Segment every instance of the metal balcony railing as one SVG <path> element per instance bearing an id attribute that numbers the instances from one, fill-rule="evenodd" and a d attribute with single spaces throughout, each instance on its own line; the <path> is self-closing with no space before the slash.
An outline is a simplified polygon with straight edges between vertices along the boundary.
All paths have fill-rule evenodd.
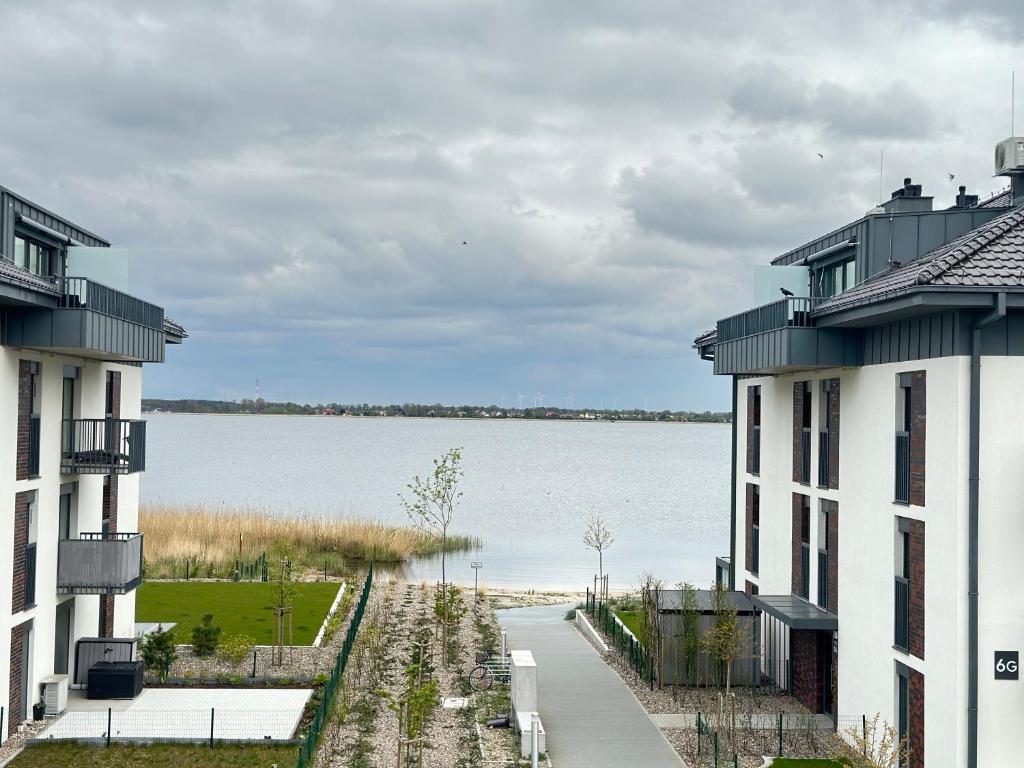
<path id="1" fill-rule="evenodd" d="M 37 546 L 34 542 L 26 546 L 25 555 L 24 598 L 24 602 L 26 607 L 35 605 L 36 587 L 37 553 Z"/>
<path id="2" fill-rule="evenodd" d="M 788 297 L 718 321 L 717 326 L 717 342 L 721 343 L 768 331 L 791 327 L 813 327 L 811 312 L 824 299 L 817 297 Z"/>
<path id="3" fill-rule="evenodd" d="M 800 596 L 806 600 L 809 599 L 810 569 L 810 552 L 808 543 L 801 544 L 801 591 Z"/>
<path id="4" fill-rule="evenodd" d="M 751 474 L 760 474 L 761 438 L 761 428 L 758 424 L 752 427 L 751 442 L 752 440 L 752 447 L 749 470 Z"/>
<path id="5" fill-rule="evenodd" d="M 66 309 L 86 309 L 157 330 L 163 330 L 164 312 L 162 308 L 87 278 L 75 277 L 57 277 L 57 284 L 63 295 L 58 301 L 58 307 Z"/>
<path id="6" fill-rule="evenodd" d="M 894 498 L 897 503 L 909 504 L 910 484 L 910 436 L 908 431 L 897 431 L 895 437 L 895 485 Z"/>
<path id="7" fill-rule="evenodd" d="M 67 474 L 129 474 L 145 470 L 146 436 L 146 422 L 142 420 L 108 419 L 67 419 L 62 421 L 62 433 L 64 441 L 62 448 L 61 471 Z"/>
<path id="8" fill-rule="evenodd" d="M 143 535 L 139 533 L 104 534 L 100 533 L 82 533 L 78 539 L 61 539 L 58 544 L 57 581 L 58 592 L 62 594 L 125 594 L 138 586 L 142 579 L 143 549 Z"/>
<path id="9" fill-rule="evenodd" d="M 905 651 L 909 649 L 909 586 L 908 581 L 905 577 L 895 576 L 895 612 L 894 645 L 898 648 Z"/>
<path id="10" fill-rule="evenodd" d="M 817 603 L 823 610 L 829 610 L 828 601 L 828 553 L 825 551 L 818 550 L 817 577 L 817 586 L 818 592 L 817 599 Z"/>
<path id="11" fill-rule="evenodd" d="M 801 433 L 801 450 L 799 472 L 799 482 L 803 484 L 809 484 L 811 475 L 811 428 L 802 428 Z"/>
<path id="12" fill-rule="evenodd" d="M 829 482 L 829 433 L 826 429 L 819 432 L 818 451 L 818 483 L 819 487 L 826 488 L 830 487 Z"/>

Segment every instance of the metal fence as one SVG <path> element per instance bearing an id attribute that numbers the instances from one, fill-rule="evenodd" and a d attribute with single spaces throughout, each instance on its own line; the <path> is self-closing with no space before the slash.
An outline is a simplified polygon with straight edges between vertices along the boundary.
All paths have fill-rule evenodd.
<path id="1" fill-rule="evenodd" d="M 588 597 L 587 604 L 587 610 L 596 625 L 601 629 L 610 640 L 610 644 L 620 652 L 637 674 L 640 679 L 650 684 L 653 688 L 655 677 L 655 661 L 651 654 L 630 634 L 624 632 L 622 626 L 607 603 Z"/>
<path id="2" fill-rule="evenodd" d="M 845 739 L 848 745 L 850 732 L 867 735 L 867 722 L 865 716 L 844 716 L 837 718 L 819 714 L 737 714 L 734 719 L 728 712 L 720 724 L 716 715 L 699 713 L 696 726 L 696 766 L 712 768 L 740 765 L 742 757 L 778 756 L 813 758 L 827 758 L 841 749 L 840 738 Z"/>
<path id="3" fill-rule="evenodd" d="M 267 582 L 269 577 L 269 567 L 265 551 L 251 561 L 240 560 L 236 560 L 235 565 L 235 574 L 237 580 L 248 581 L 256 581 Z"/>
<path id="4" fill-rule="evenodd" d="M 341 649 L 330 677 L 324 687 L 322 695 L 299 752 L 296 768 L 307 768 L 313 764 L 317 746 L 328 715 L 333 705 L 336 693 L 344 672 L 361 623 L 372 584 L 373 574 L 373 567 L 371 563 L 358 601 L 356 605 Z"/>
<path id="5" fill-rule="evenodd" d="M 207 743 L 211 746 L 219 742 L 298 743 L 292 736 L 301 715 L 301 708 L 274 710 L 261 709 L 209 708 L 162 710 L 130 710 L 120 711 L 110 707 L 104 710 L 68 712 L 31 742 L 70 741 L 106 746 L 116 743 Z"/>
<path id="6" fill-rule="evenodd" d="M 58 307 L 65 309 L 87 309 L 157 330 L 163 330 L 164 312 L 162 308 L 87 278 L 75 277 L 63 277 L 56 280 L 63 295 L 58 302 Z"/>
<path id="7" fill-rule="evenodd" d="M 773 330 L 789 327 L 813 327 L 811 313 L 823 299 L 816 297 L 788 297 L 718 321 L 717 326 L 717 339 L 719 343 Z"/>

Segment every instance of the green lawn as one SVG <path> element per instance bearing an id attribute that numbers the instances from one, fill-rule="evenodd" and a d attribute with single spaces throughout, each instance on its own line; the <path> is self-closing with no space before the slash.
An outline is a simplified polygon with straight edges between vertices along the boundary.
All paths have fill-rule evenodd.
<path id="1" fill-rule="evenodd" d="M 832 760 L 823 759 L 775 758 L 771 764 L 772 768 L 843 768 L 843 764 Z"/>
<path id="2" fill-rule="evenodd" d="M 174 631 L 178 643 L 190 643 L 192 629 L 206 613 L 212 613 L 214 624 L 222 628 L 224 634 L 246 634 L 260 644 L 272 644 L 274 617 L 270 607 L 273 601 L 271 584 L 256 582 L 154 582 L 144 582 L 137 591 L 136 622 L 172 622 L 178 625 Z M 292 618 L 294 644 L 311 645 L 339 589 L 339 584 L 327 582 L 305 583 L 295 583 L 296 594 Z"/>
<path id="3" fill-rule="evenodd" d="M 297 759 L 298 749 L 292 745 L 238 745 L 218 744 L 212 751 L 208 746 L 192 745 L 162 744 L 143 746 L 117 745 L 107 748 L 82 745 L 71 742 L 56 742 L 28 748 L 9 764 L 9 768 L 180 768 L 185 765 L 194 768 L 270 768 L 275 764 L 281 768 L 291 768 Z"/>
<path id="4" fill-rule="evenodd" d="M 625 611 L 615 610 L 614 613 L 622 622 L 638 639 L 640 635 L 640 611 Z"/>

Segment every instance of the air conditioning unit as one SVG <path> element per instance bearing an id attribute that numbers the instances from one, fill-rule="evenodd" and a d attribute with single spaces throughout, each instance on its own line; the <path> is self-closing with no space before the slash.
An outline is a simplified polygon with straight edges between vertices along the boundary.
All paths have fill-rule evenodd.
<path id="1" fill-rule="evenodd" d="M 42 679 L 43 695 L 43 700 L 46 715 L 56 715 L 62 713 L 67 707 L 69 680 L 68 674 L 55 674 Z"/>
<path id="2" fill-rule="evenodd" d="M 1011 137 L 997 144 L 995 148 L 995 157 L 994 161 L 995 175 L 1007 175 L 1024 174 L 1024 137 Z"/>

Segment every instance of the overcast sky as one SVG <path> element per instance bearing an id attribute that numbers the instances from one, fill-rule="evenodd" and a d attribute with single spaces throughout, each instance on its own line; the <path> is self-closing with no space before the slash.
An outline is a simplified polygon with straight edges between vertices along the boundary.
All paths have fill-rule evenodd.
<path id="1" fill-rule="evenodd" d="M 992 175 L 992 146 L 1010 133 L 1010 71 L 1019 64 L 1024 23 L 1013 2 L 898 3 L 740 2 L 715 3 L 526 0 L 403 3 L 306 0 L 274 3 L 202 1 L 0 2 L 4 43 L 0 47 L 0 183 L 139 253 L 132 265 L 137 294 L 162 305 L 192 336 L 145 372 L 147 396 L 251 398 L 259 377 L 265 398 L 307 401 L 498 403 L 545 396 L 544 403 L 685 409 L 728 408 L 729 388 L 689 347 L 696 333 L 751 302 L 751 266 L 862 215 L 879 197 L 879 150 L 885 149 L 884 195 L 910 175 L 946 206 L 961 182 L 983 196 L 1003 187 Z"/>

